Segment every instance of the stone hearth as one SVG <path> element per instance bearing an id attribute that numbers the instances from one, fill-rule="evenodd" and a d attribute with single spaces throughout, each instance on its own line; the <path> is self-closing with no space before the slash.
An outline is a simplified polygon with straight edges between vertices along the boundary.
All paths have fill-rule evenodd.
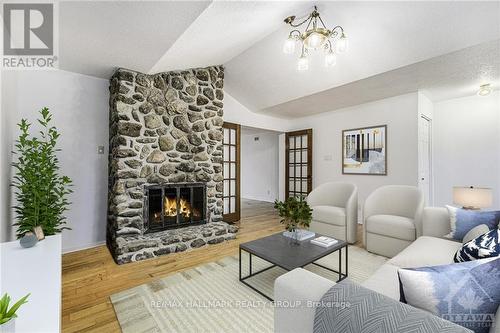
<path id="1" fill-rule="evenodd" d="M 124 263 L 217 243 L 234 238 L 237 228 L 222 221 L 222 194 L 223 186 L 222 165 L 223 85 L 224 71 L 221 66 L 149 75 L 119 68 L 110 80 L 110 135 L 108 217 L 107 243 L 117 263 Z M 206 184 L 207 209 L 206 224 L 152 233 L 145 233 L 144 217 L 145 189 L 146 185 L 201 182 Z"/>

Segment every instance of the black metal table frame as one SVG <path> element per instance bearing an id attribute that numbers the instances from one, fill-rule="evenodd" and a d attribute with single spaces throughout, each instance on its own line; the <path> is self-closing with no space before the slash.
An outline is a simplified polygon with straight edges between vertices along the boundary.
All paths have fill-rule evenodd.
<path id="1" fill-rule="evenodd" d="M 239 250 L 239 281 L 258 293 L 267 299 L 273 302 L 273 299 L 244 280 L 246 280 L 257 275 L 275 267 L 279 267 L 287 271 L 291 271 L 290 270 L 275 263 L 269 261 L 261 257 L 257 254 L 249 251 L 240 247 Z M 335 282 L 339 282 L 343 280 L 348 277 L 348 244 L 330 253 L 325 254 L 323 257 L 319 258 L 314 261 L 307 263 L 299 267 L 302 268 L 308 265 L 313 264 L 320 267 L 324 269 L 339 274 L 339 279 Z M 338 271 L 328 267 L 322 265 L 315 262 L 315 261 L 325 257 L 338 251 L 339 255 L 339 266 Z M 272 265 L 262 269 L 256 272 L 252 272 L 252 255 L 253 255 L 263 260 L 271 263 Z M 242 277 L 242 251 L 249 253 L 249 275 Z M 342 249 L 345 248 L 345 258 L 346 266 L 345 273 L 342 273 Z"/>

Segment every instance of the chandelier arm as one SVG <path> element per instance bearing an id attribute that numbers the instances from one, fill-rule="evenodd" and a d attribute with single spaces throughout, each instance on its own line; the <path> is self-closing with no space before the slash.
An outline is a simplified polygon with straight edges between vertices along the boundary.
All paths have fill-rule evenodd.
<path id="1" fill-rule="evenodd" d="M 305 29 L 305 33 L 306 32 L 308 31 L 310 26 L 313 21 L 314 18 L 312 16 L 311 18 L 307 25 Z"/>
<path id="2" fill-rule="evenodd" d="M 301 32 L 299 30 L 295 29 L 293 30 L 289 33 L 289 38 L 291 37 L 300 38 Z M 294 33 L 296 33 L 295 37 L 294 34 Z"/>
<path id="3" fill-rule="evenodd" d="M 340 30 L 343 36 L 344 32 L 344 29 L 339 25 L 337 26 L 336 26 L 332 29 L 331 30 L 331 35 L 335 34 L 333 33 L 337 34 L 339 33 L 335 30 Z"/>
<path id="4" fill-rule="evenodd" d="M 295 24 L 294 24 L 291 22 L 288 24 L 293 27 L 298 27 L 302 25 L 306 22 L 312 18 L 312 14 L 309 14 L 307 18 L 305 18 L 302 22 Z"/>
<path id="5" fill-rule="evenodd" d="M 319 20 L 322 25 L 324 29 L 328 29 L 327 28 L 320 16 L 318 15 Z"/>

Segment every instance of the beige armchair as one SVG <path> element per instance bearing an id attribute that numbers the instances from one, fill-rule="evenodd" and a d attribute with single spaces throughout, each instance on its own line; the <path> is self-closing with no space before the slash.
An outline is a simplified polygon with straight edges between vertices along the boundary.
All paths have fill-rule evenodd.
<path id="1" fill-rule="evenodd" d="M 369 195 L 365 202 L 363 213 L 364 221 L 364 240 L 367 251 L 388 257 L 392 257 L 400 252 L 410 244 L 418 237 L 422 235 L 422 221 L 421 217 L 424 205 L 424 197 L 422 192 L 418 188 L 413 186 L 393 185 L 389 186 L 384 186 L 379 188 Z"/>
<path id="2" fill-rule="evenodd" d="M 354 184 L 335 182 L 329 182 L 321 185 L 314 189 L 307 197 L 307 201 L 313 210 L 313 218 L 309 229 L 315 232 L 339 239 L 345 240 L 350 243 L 356 243 L 356 230 L 358 211 L 358 199 L 357 188 Z"/>

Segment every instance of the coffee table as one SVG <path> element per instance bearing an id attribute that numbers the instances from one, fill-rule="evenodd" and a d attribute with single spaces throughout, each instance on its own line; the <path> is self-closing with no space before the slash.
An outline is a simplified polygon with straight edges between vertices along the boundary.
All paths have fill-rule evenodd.
<path id="1" fill-rule="evenodd" d="M 246 280 L 272 268 L 279 267 L 287 271 L 290 271 L 296 268 L 302 268 L 310 264 L 313 264 L 329 271 L 339 274 L 338 282 L 344 279 L 348 276 L 348 242 L 341 240 L 336 244 L 326 248 L 310 243 L 310 239 L 298 242 L 300 244 L 294 244 L 290 238 L 286 237 L 281 232 L 269 236 L 245 243 L 240 244 L 239 249 L 239 281 L 273 302 L 273 299 L 248 283 Z M 338 250 L 339 258 L 339 265 L 338 270 L 324 266 L 315 262 L 316 261 Z M 252 271 L 252 256 L 254 255 L 270 263 L 273 265 L 255 272 Z M 242 251 L 249 253 L 249 275 L 242 277 L 242 263 L 241 261 Z M 345 249 L 345 258 L 346 266 L 345 273 L 342 272 L 342 250 Z M 315 238 L 323 235 L 316 234 Z"/>

